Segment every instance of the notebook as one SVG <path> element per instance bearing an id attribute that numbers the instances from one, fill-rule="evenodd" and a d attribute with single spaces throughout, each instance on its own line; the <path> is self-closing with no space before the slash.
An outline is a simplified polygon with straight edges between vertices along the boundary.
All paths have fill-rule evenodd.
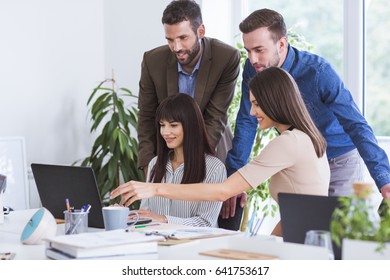
<path id="1" fill-rule="evenodd" d="M 164 240 L 164 237 L 159 235 L 146 235 L 141 232 L 128 232 L 122 229 L 122 230 L 101 231 L 89 233 L 85 233 L 74 235 L 64 235 L 52 237 L 46 239 L 46 248 L 53 249 L 75 258 L 90 258 L 112 256 L 137 254 L 158 253 L 157 242 L 158 241 Z"/>
<path id="2" fill-rule="evenodd" d="M 53 215 L 57 219 L 64 219 L 64 211 L 66 207 L 65 199 L 68 198 L 71 206 L 80 210 L 83 205 L 90 204 L 91 206 L 88 217 L 88 227 L 104 228 L 101 200 L 93 169 L 89 167 L 54 165 L 32 163 L 31 166 L 39 195 L 43 207 L 47 208 Z"/>
<path id="3" fill-rule="evenodd" d="M 303 244 L 307 230 L 323 230 L 330 231 L 331 216 L 335 208 L 339 206 L 338 197 L 330 197 L 322 196 L 287 193 L 278 193 L 278 200 L 280 211 L 283 239 L 286 242 L 298 243 Z M 333 248 L 335 259 L 341 259 L 341 249 L 334 244 L 333 243 Z"/>

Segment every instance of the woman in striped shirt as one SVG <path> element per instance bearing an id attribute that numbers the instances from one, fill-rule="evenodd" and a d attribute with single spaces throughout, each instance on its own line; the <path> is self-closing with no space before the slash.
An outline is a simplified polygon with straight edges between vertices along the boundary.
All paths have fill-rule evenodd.
<path id="1" fill-rule="evenodd" d="M 193 183 L 216 183 L 223 182 L 226 178 L 226 170 L 224 164 L 217 158 L 213 156 L 214 152 L 208 142 L 202 113 L 193 98 L 185 94 L 179 94 L 167 98 L 161 102 L 156 113 L 157 145 L 157 156 L 151 160 L 148 166 L 147 182 L 180 184 Z M 167 199 L 161 196 L 142 200 L 139 212 L 140 217 L 149 217 L 156 221 L 168 223 L 189 225 L 190 226 L 217 227 L 217 220 L 223 202 L 199 201 L 200 202 Z"/>

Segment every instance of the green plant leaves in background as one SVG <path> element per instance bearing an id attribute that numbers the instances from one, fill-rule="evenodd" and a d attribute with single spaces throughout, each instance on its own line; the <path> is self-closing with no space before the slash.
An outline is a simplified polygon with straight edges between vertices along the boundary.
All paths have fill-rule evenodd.
<path id="1" fill-rule="evenodd" d="M 347 197 L 339 197 L 340 207 L 335 209 L 332 215 L 330 226 L 331 236 L 336 245 L 340 247 L 344 238 L 362 240 L 377 241 L 379 245 L 376 251 L 380 251 L 385 248 L 386 243 L 390 241 L 390 200 L 388 199 L 383 200 L 379 210 L 380 218 L 379 225 L 379 229 L 375 228 L 371 219 L 370 218 L 370 211 L 376 211 L 376 209 L 370 209 L 364 201 L 363 199 L 359 199 L 354 195 Z"/>
<path id="2" fill-rule="evenodd" d="M 135 101 L 138 98 L 129 89 L 123 88 L 116 89 L 114 79 L 108 79 L 101 82 L 93 91 L 88 99 L 87 104 L 90 108 L 91 120 L 92 124 L 90 129 L 91 133 L 101 131 L 98 134 L 91 150 L 91 154 L 80 162 L 82 166 L 91 166 L 96 174 L 97 182 L 103 203 L 108 204 L 119 201 L 109 201 L 109 193 L 122 183 L 130 180 L 145 181 L 144 173 L 137 168 L 138 152 L 138 141 L 131 133 L 131 128 L 136 129 L 138 112 Z M 129 208 L 136 209 L 139 207 L 139 201 L 132 204 Z M 111 83 L 111 87 L 107 86 Z"/>

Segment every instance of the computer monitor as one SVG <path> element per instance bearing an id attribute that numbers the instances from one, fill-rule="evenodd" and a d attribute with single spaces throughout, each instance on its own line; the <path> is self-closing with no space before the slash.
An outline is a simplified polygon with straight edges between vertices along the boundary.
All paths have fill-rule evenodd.
<path id="1" fill-rule="evenodd" d="M 310 230 L 323 230 L 330 231 L 330 227 L 331 217 L 334 209 L 340 205 L 337 197 L 329 197 L 325 196 L 309 195 L 290 193 L 278 193 L 278 201 L 280 210 L 283 239 L 286 242 L 300 243 L 303 244 L 305 239 L 306 232 Z M 333 248 L 335 259 L 341 259 L 341 248 L 337 247 L 333 242 Z"/>

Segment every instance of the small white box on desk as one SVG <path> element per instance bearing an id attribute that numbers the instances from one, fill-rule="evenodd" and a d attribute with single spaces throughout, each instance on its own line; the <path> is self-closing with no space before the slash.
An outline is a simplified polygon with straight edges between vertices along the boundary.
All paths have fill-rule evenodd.
<path id="1" fill-rule="evenodd" d="M 390 242 L 388 242 L 383 250 L 379 251 L 377 249 L 379 248 L 380 244 L 377 242 L 362 240 L 358 240 L 348 239 L 344 238 L 342 242 L 342 259 L 345 260 L 390 260 Z"/>

